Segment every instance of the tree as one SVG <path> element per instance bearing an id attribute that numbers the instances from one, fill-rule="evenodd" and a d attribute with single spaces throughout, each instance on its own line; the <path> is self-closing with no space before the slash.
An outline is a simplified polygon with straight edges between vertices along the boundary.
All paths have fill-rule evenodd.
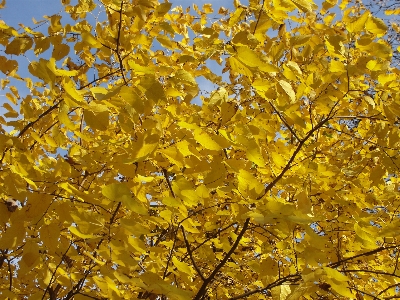
<path id="1" fill-rule="evenodd" d="M 0 120 L 3 127 L 0 137 L 0 193 L 5 205 L 0 205 L 0 290 L 3 298 L 16 299 L 384 299 L 399 298 L 399 164 L 400 70 L 391 63 L 395 49 L 386 40 L 387 24 L 362 7 L 340 3 L 341 16 L 328 12 L 338 10 L 334 1 L 325 1 L 321 10 L 309 0 L 252 1 L 246 6 L 235 1 L 235 10 L 218 9 L 218 21 L 210 4 L 186 10 L 153 0 L 79 0 L 75 5 L 64 2 L 65 14 L 49 16 L 35 28 L 23 26 L 15 29 L 0 21 L 2 87 L 7 99 L 2 106 L 8 111 Z M 220 88 L 208 93 L 196 83 L 201 76 Z M 207 66 L 208 61 L 216 61 L 223 69 L 223 76 Z M 21 67 L 23 57 L 29 58 L 28 75 Z M 29 95 L 19 95 L 23 83 L 30 90 Z M 90 13 L 98 15 L 96 22 L 87 20 Z M 201 106 L 191 103 L 200 96 Z"/>
<path id="2" fill-rule="evenodd" d="M 386 40 L 391 44 L 394 49 L 399 49 L 400 45 L 400 23 L 397 17 L 400 12 L 400 2 L 393 0 L 370 0 L 363 4 L 362 2 L 355 2 L 361 7 L 365 5 L 366 8 L 370 10 L 373 15 L 381 14 L 385 16 L 383 20 L 389 25 L 388 30 L 386 36 Z M 400 62 L 400 51 L 398 50 L 393 52 L 393 56 L 392 61 L 398 66 Z"/>

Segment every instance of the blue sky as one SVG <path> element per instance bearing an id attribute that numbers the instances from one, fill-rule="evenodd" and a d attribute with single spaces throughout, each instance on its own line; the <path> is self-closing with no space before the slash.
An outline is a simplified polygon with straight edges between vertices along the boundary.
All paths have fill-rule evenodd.
<path id="1" fill-rule="evenodd" d="M 50 16 L 55 14 L 60 13 L 64 16 L 63 11 L 63 7 L 60 0 L 6 0 L 6 7 L 0 11 L 0 20 L 4 20 L 8 24 L 18 29 L 21 23 L 32 28 L 36 26 L 33 24 L 32 17 L 38 21 L 43 20 L 43 16 L 46 15 Z M 194 1 L 200 8 L 206 3 L 210 3 L 213 5 L 216 17 L 218 17 L 217 13 L 218 8 L 222 6 L 231 10 L 234 10 L 233 0 L 171 0 L 172 7 L 181 6 L 184 8 L 191 6 Z M 200 89 L 209 92 L 218 88 L 218 87 L 202 77 L 197 79 Z M 25 70 L 29 60 L 23 59 L 18 59 L 21 63 L 18 73 L 23 77 L 31 75 Z M 4 96 L 5 92 L 0 90 L 0 115 L 4 114 L 5 110 L 2 106 L 5 102 L 10 103 Z M 211 62 L 208 65 L 217 75 L 222 68 L 215 62 Z M 23 98 L 28 91 L 25 86 L 20 84 L 22 86 L 17 86 L 20 90 L 20 94 Z M 68 23 L 73 24 L 73 20 L 63 17 L 62 24 Z M 240 0 L 244 5 L 248 5 L 249 0 Z M 32 60 L 36 59 L 33 54 L 29 54 L 28 58 Z M 321 4 L 322 0 L 315 0 L 316 4 Z M 77 0 L 71 0 L 71 4 L 77 2 Z M 198 97 L 196 103 L 200 103 Z M 5 75 L 0 74 L 0 78 Z M 163 0 L 159 0 L 159 2 L 163 2 Z"/>
<path id="2" fill-rule="evenodd" d="M 60 0 L 6 0 L 6 7 L 0 10 L 0 20 L 4 21 L 9 25 L 17 29 L 20 27 L 19 24 L 23 24 L 26 26 L 33 28 L 36 26 L 33 22 L 33 18 L 37 21 L 43 20 L 43 16 L 49 16 L 60 13 L 64 16 L 63 11 L 63 7 Z M 172 7 L 179 6 L 185 8 L 191 6 L 193 2 L 200 7 L 207 3 L 212 3 L 216 16 L 217 15 L 218 8 L 222 6 L 229 9 L 234 9 L 233 0 L 198 0 L 194 1 L 190 0 L 171 0 Z M 210 82 L 202 78 L 199 78 L 198 82 L 202 90 L 210 91 L 217 88 Z M 24 64 L 24 60 L 17 59 L 21 62 L 18 73 L 23 77 L 31 75 L 26 70 L 27 62 L 29 61 L 25 60 L 26 66 Z M 2 107 L 5 102 L 10 103 L 5 97 L 5 91 L 0 91 L 0 115 L 4 114 L 7 111 Z M 21 97 L 24 97 L 28 90 L 26 89 L 24 84 L 20 84 L 19 88 Z M 73 24 L 73 20 L 67 18 L 65 21 L 63 17 L 63 24 L 68 23 Z M 36 60 L 33 54 L 29 55 L 29 59 Z M 242 0 L 243 4 L 248 4 L 248 0 Z M 71 0 L 72 5 L 77 0 Z M 219 66 L 215 62 L 215 67 Z M 5 75 L 0 74 L 0 78 Z M 163 2 L 163 0 L 159 0 L 159 2 Z"/>
<path id="3" fill-rule="evenodd" d="M 37 20 L 41 20 L 44 15 L 51 15 L 59 13 L 63 11 L 63 7 L 60 0 L 6 0 L 6 7 L 0 11 L 0 19 L 4 20 L 8 24 L 17 27 L 20 22 L 27 26 L 32 26 L 32 16 Z M 222 6 L 231 9 L 233 8 L 233 0 L 198 0 L 194 1 L 188 0 L 171 0 L 172 7 L 181 6 L 185 8 L 191 6 L 193 2 L 200 7 L 204 4 L 211 3 L 216 11 Z M 242 0 L 243 4 L 248 4 L 248 0 Z M 75 2 L 77 1 L 72 0 L 71 3 Z M 161 3 L 164 1 L 160 0 L 158 1 Z"/>

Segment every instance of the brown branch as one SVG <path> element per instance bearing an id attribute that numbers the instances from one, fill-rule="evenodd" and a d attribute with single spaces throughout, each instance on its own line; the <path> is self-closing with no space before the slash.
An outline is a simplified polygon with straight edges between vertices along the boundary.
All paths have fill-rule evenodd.
<path id="1" fill-rule="evenodd" d="M 282 285 L 288 282 L 293 283 L 297 282 L 301 279 L 301 275 L 296 274 L 292 274 L 281 278 L 270 284 L 264 288 L 260 288 L 252 290 L 237 296 L 229 298 L 231 300 L 246 298 L 251 295 L 258 293 L 261 293 L 273 288 L 274 287 Z"/>
<path id="2" fill-rule="evenodd" d="M 280 173 L 272 182 L 268 184 L 264 191 L 264 194 L 258 197 L 257 200 L 259 200 L 263 198 L 275 185 L 284 175 L 290 168 L 292 163 L 295 159 L 297 155 L 300 151 L 305 142 L 312 136 L 314 132 L 321 128 L 326 122 L 330 120 L 331 117 L 329 115 L 325 118 L 317 125 L 311 130 L 309 132 L 299 143 L 289 160 L 286 165 Z"/>
<path id="3" fill-rule="evenodd" d="M 289 130 L 292 134 L 300 143 L 301 140 L 300 139 L 291 127 L 284 118 L 278 111 L 273 104 L 269 101 L 269 103 L 275 112 L 281 120 Z"/>
<path id="4" fill-rule="evenodd" d="M 399 253 L 400 255 L 399 249 L 395 249 L 397 250 L 396 253 L 397 251 L 396 256 L 396 261 L 394 269 L 392 273 L 393 274 L 395 274 L 396 270 L 397 270 L 399 258 Z"/>
<path id="5" fill-rule="evenodd" d="M 263 0 L 260 10 L 257 20 L 255 27 L 253 31 L 253 36 L 255 33 L 257 28 L 262 12 L 264 8 L 264 4 L 265 0 Z"/>
<path id="6" fill-rule="evenodd" d="M 372 297 L 373 300 L 380 300 L 380 298 L 374 295 L 364 291 L 358 289 L 353 287 L 346 287 L 348 288 L 356 291 L 365 295 L 367 295 L 371 297 Z"/>
<path id="7" fill-rule="evenodd" d="M 172 259 L 174 250 L 176 244 L 177 238 L 177 230 L 179 229 L 175 230 L 174 239 L 172 247 L 169 254 L 169 258 L 168 256 L 166 267 L 163 274 L 163 280 L 167 277 L 167 273 L 169 265 Z M 172 227 L 172 224 L 171 225 Z"/>
<path id="8" fill-rule="evenodd" d="M 219 234 L 224 231 L 237 224 L 237 222 L 235 222 L 221 229 L 217 229 L 219 230 L 209 238 L 205 239 L 204 241 L 200 243 L 192 249 L 192 252 L 196 251 L 198 249 L 213 238 L 214 238 Z M 188 255 L 187 253 L 185 256 L 184 254 L 183 261 Z"/>
<path id="9" fill-rule="evenodd" d="M 122 59 L 119 52 L 120 42 L 121 31 L 122 25 L 122 13 L 123 9 L 124 1 L 121 1 L 121 7 L 119 13 L 120 15 L 119 20 L 118 33 L 116 43 L 117 44 L 116 51 L 115 51 L 119 61 L 121 73 L 123 79 L 126 85 L 127 83 L 127 81 L 124 74 L 123 69 Z"/>
<path id="10" fill-rule="evenodd" d="M 214 205 L 213 205 L 206 207 L 203 208 L 190 214 L 179 222 L 178 226 L 179 226 L 186 220 L 199 213 L 200 213 L 205 210 L 215 207 L 219 206 L 221 204 L 216 204 Z M 225 202 L 223 203 L 225 204 L 229 204 L 236 203 L 238 202 L 231 201 L 227 201 Z"/>
<path id="11" fill-rule="evenodd" d="M 93 84 L 94 83 L 114 74 L 120 72 L 120 70 L 115 70 L 117 71 L 111 72 L 90 82 L 85 85 L 80 87 L 78 90 L 81 90 Z"/>
<path id="12" fill-rule="evenodd" d="M 331 263 L 327 265 L 328 267 L 332 268 L 336 268 L 341 265 L 348 261 L 355 259 L 359 257 L 372 255 L 389 249 L 397 248 L 398 246 L 396 245 L 394 246 L 382 247 L 363 253 L 350 257 L 348 257 L 334 263 Z"/>
<path id="13" fill-rule="evenodd" d="M 109 224 L 109 238 L 111 238 L 111 227 L 115 219 L 117 213 L 120 208 L 122 203 L 120 202 L 118 202 L 117 206 L 110 219 Z M 103 242 L 104 240 L 104 236 L 98 243 L 96 247 L 97 251 L 99 248 Z"/>
<path id="14" fill-rule="evenodd" d="M 42 299 L 42 300 L 45 299 L 46 293 L 49 292 L 50 287 L 53 282 L 55 278 L 55 275 L 58 269 L 61 265 L 64 259 L 64 257 L 68 252 L 71 246 L 72 246 L 72 242 L 71 240 L 67 249 L 63 255 L 60 261 L 53 272 L 48 285 L 47 286 L 43 294 Z"/>
<path id="15" fill-rule="evenodd" d="M 370 141 L 370 140 L 363 138 L 361 138 L 341 130 L 325 126 L 322 127 L 325 128 L 325 129 L 335 131 L 341 134 L 347 135 L 354 139 L 356 139 L 367 143 L 372 144 L 377 147 L 379 148 L 386 149 L 394 150 L 399 151 L 399 149 L 397 148 L 393 148 L 380 145 L 378 143 Z M 372 137 L 374 136 L 373 134 Z"/>
<path id="16" fill-rule="evenodd" d="M 340 270 L 341 273 L 361 272 L 377 274 L 378 275 L 382 275 L 391 276 L 395 277 L 400 278 L 400 276 L 398 275 L 393 274 L 381 271 L 368 270 L 356 269 L 348 269 L 344 270 Z"/>
<path id="17" fill-rule="evenodd" d="M 11 264 L 9 259 L 7 259 L 8 268 L 9 276 L 9 290 L 12 291 L 12 277 L 13 277 L 12 275 Z"/>
<path id="18" fill-rule="evenodd" d="M 55 104 L 47 109 L 47 110 L 40 115 L 39 116 L 36 120 L 29 123 L 21 130 L 17 137 L 20 137 L 30 128 L 42 118 L 47 115 L 51 112 L 58 107 L 58 105 L 64 100 L 61 100 Z"/>
<path id="19" fill-rule="evenodd" d="M 63 299 L 64 300 L 68 300 L 73 298 L 76 294 L 80 293 L 80 291 L 83 287 L 84 282 L 85 284 L 86 279 L 88 276 L 92 271 L 92 270 L 96 265 L 96 263 L 93 264 L 93 265 L 89 267 L 89 269 L 85 271 L 85 276 L 79 280 L 77 284 L 73 286 L 71 290 L 68 293 Z M 93 261 L 92 259 L 90 263 L 94 262 Z"/>
<path id="20" fill-rule="evenodd" d="M 177 198 L 176 197 L 172 189 L 172 187 L 169 179 L 168 176 L 167 170 L 163 168 L 162 171 L 165 178 L 167 182 L 167 184 L 171 193 L 173 197 L 173 198 Z"/>
<path id="21" fill-rule="evenodd" d="M 248 227 L 251 218 L 247 218 L 244 223 L 243 227 L 236 239 L 230 250 L 215 268 L 211 274 L 204 281 L 198 292 L 194 298 L 194 300 L 198 300 L 202 299 L 205 294 L 207 290 L 208 285 L 214 280 L 214 278 L 219 271 L 225 264 L 234 252 L 238 246 L 242 238 Z"/>
<path id="22" fill-rule="evenodd" d="M 397 287 L 400 285 L 400 283 L 397 283 L 390 285 L 381 291 L 377 294 L 378 296 L 382 294 L 392 288 Z"/>
<path id="23" fill-rule="evenodd" d="M 184 240 L 187 250 L 188 253 L 194 267 L 196 271 L 202 280 L 205 281 L 205 278 L 198 267 L 193 257 L 193 254 L 188 241 L 186 237 L 185 231 L 183 226 L 181 226 L 181 228 Z"/>

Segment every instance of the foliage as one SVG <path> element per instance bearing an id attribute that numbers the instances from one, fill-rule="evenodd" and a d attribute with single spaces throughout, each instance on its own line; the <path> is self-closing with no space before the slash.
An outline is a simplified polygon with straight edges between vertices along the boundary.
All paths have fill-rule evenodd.
<path id="1" fill-rule="evenodd" d="M 360 2 L 355 2 L 360 6 L 364 5 L 368 9 L 375 15 L 382 14 L 386 17 L 383 19 L 388 25 L 388 31 L 386 35 L 386 39 L 393 47 L 399 49 L 396 51 L 394 51 L 392 60 L 398 67 L 400 63 L 400 22 L 398 16 L 400 13 L 400 2 L 393 0 L 369 0 L 364 3 Z"/>
<path id="2" fill-rule="evenodd" d="M 0 290 L 3 298 L 22 299 L 386 299 L 398 297 L 400 231 L 399 158 L 400 72 L 391 62 L 394 50 L 386 40 L 387 25 L 362 7 L 339 3 L 342 17 L 331 12 L 338 8 L 333 0 L 325 1 L 321 10 L 309 0 L 252 1 L 246 6 L 236 1 L 234 11 L 219 9 L 218 18 L 210 5 L 186 10 L 153 0 L 79 0 L 76 5 L 64 0 L 65 14 L 49 16 L 35 28 L 23 26 L 15 29 L 0 21 L 0 42 L 4 53 L 0 56 L 1 84 L 7 99 L 3 106 L 8 112 L 0 119 L 0 194 L 4 202 L 0 207 Z M 197 82 L 203 77 L 220 88 L 207 94 Z M 223 75 L 209 68 L 210 61 L 221 64 Z M 24 75 L 22 57 L 29 58 L 28 75 Z M 22 83 L 31 91 L 27 96 L 18 94 Z M 98 15 L 96 22 L 88 20 L 91 13 Z M 73 24 L 64 22 L 69 14 Z"/>

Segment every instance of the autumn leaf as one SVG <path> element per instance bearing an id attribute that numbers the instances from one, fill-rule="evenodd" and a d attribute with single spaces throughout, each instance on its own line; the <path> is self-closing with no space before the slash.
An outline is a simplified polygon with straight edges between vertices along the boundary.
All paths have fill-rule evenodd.
<path id="1" fill-rule="evenodd" d="M 30 23 L 29 18 L 15 28 L 6 23 L 14 8 L 1 2 L 4 18 L 0 22 L 0 85 L 2 98 L 0 112 L 0 298 L 19 299 L 249 299 L 359 299 L 368 297 L 386 299 L 399 298 L 397 266 L 399 243 L 399 157 L 400 74 L 398 66 L 398 25 L 381 17 L 398 15 L 398 3 L 369 0 L 362 2 L 326 0 L 318 7 L 312 0 L 234 1 L 233 9 L 195 3 L 187 8 L 156 0 L 120 1 L 64 1 L 61 12 Z"/>

